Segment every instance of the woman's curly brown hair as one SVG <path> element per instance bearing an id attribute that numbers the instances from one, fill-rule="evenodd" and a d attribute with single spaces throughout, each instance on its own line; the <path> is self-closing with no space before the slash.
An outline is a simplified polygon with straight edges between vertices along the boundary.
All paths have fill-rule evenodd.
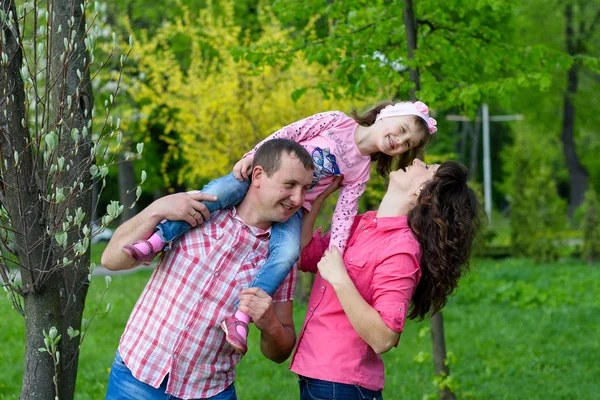
<path id="1" fill-rule="evenodd" d="M 459 278 L 469 270 L 469 261 L 472 245 L 481 225 L 481 207 L 474 191 L 467 186 L 468 171 L 463 165 L 453 161 L 447 161 L 440 165 L 433 179 L 424 185 L 417 201 L 417 205 L 410 211 L 408 218 L 409 225 L 420 244 L 422 252 L 421 265 L 422 275 L 413 296 L 409 318 L 423 320 L 428 314 L 432 315 L 441 310 L 447 302 L 448 297 L 458 285 Z"/>

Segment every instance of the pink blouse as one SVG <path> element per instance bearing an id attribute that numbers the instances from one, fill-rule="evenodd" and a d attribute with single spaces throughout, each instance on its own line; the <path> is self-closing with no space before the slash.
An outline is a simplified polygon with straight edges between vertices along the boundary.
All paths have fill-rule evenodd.
<path id="1" fill-rule="evenodd" d="M 259 143 L 251 152 L 247 153 L 244 157 L 253 155 L 264 142 L 276 138 L 285 138 L 293 140 L 301 144 L 311 155 L 316 168 L 313 180 L 313 188 L 307 193 L 304 205 L 305 209 L 310 210 L 312 201 L 332 183 L 335 175 L 343 175 L 342 187 L 333 216 L 331 232 L 331 245 L 335 245 L 343 253 L 347 244 L 350 228 L 358 210 L 358 201 L 365 189 L 366 184 L 370 176 L 370 170 L 371 156 L 362 156 L 356 145 L 354 137 L 358 124 L 351 118 L 342 112 L 334 111 L 317 114 L 291 124 L 282 128 Z"/>
<path id="2" fill-rule="evenodd" d="M 317 271 L 317 264 L 329 243 L 329 235 L 321 236 L 320 228 L 303 252 L 301 270 L 317 273 L 310 298 L 306 317 L 290 367 L 293 372 L 311 378 L 361 386 L 371 390 L 384 390 L 384 367 L 382 359 L 354 330 L 339 301 L 334 290 Z M 349 275 L 361 295 L 379 314 L 389 328 L 396 332 L 402 332 L 410 301 L 421 275 L 420 264 L 421 252 L 420 247 L 408 225 L 406 216 L 377 218 L 376 212 L 369 212 L 361 216 L 357 216 L 351 228 L 351 236 L 343 259 Z"/>

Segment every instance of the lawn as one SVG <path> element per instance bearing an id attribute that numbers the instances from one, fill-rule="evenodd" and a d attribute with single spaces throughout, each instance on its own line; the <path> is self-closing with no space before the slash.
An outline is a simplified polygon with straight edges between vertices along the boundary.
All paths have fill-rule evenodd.
<path id="1" fill-rule="evenodd" d="M 600 325 L 597 320 L 600 315 L 600 266 L 591 267 L 574 262 L 536 265 L 529 261 L 508 259 L 501 262 L 482 260 L 474 263 L 472 273 L 462 281 L 458 294 L 451 300 L 444 312 L 447 347 L 449 351 L 452 375 L 459 399 L 596 399 L 600 390 L 600 364 L 597 359 L 600 352 Z M 76 399 L 103 399 L 110 366 L 119 338 L 134 303 L 149 277 L 149 270 L 129 275 L 115 276 L 99 310 L 104 310 L 106 301 L 112 304 L 110 313 L 96 316 L 84 341 L 81 355 Z M 407 322 L 399 347 L 384 355 L 387 371 L 384 398 L 419 400 L 434 393 L 429 325 L 426 321 L 421 323 Z M 297 380 L 287 369 L 288 363 L 277 365 L 267 361 L 259 355 L 257 330 L 252 331 L 250 352 L 239 365 L 236 385 L 240 399 L 298 399 Z M 20 316 L 10 309 L 10 304 L 4 296 L 0 301 L 0 312 L 3 317 L 0 323 L 0 358 L 0 399 L 17 399 L 19 393 L 23 359 L 23 322 Z M 105 286 L 103 277 L 95 277 L 87 300 L 86 315 L 88 319 L 97 305 Z M 306 310 L 302 306 L 297 306 L 295 316 L 298 330 Z"/>

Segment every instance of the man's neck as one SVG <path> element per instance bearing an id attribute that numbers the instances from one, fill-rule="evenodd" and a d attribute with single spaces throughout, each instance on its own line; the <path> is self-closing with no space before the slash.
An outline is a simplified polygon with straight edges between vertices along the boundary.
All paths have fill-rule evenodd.
<path id="1" fill-rule="evenodd" d="M 237 215 L 248 225 L 256 227 L 265 230 L 271 227 L 273 221 L 265 221 L 261 216 L 260 209 L 256 206 L 252 200 L 251 196 L 247 195 L 241 203 L 236 206 Z"/>

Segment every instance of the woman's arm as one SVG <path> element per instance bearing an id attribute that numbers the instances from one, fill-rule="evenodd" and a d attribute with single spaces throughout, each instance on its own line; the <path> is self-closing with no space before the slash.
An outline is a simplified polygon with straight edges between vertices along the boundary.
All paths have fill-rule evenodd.
<path id="1" fill-rule="evenodd" d="M 363 340 L 378 354 L 386 353 L 399 341 L 400 333 L 390 328 L 378 310 L 367 303 L 357 290 L 347 272 L 341 255 L 336 247 L 327 251 L 318 265 L 319 272 L 324 279 L 332 285 L 341 304 L 354 329 Z M 415 278 L 410 274 L 406 276 L 399 276 L 398 279 L 403 281 L 402 285 L 397 284 L 401 282 L 392 282 L 392 286 L 401 288 L 412 287 Z M 398 260 L 390 259 L 383 262 L 387 264 L 396 264 L 403 259 L 398 256 Z M 395 324 L 397 330 L 401 331 L 398 324 Z M 400 311 L 401 316 L 405 315 L 404 311 Z M 384 265 L 382 269 L 389 269 Z M 412 290 L 408 296 L 412 296 Z"/>
<path id="2" fill-rule="evenodd" d="M 298 265 L 301 270 L 305 272 L 311 272 L 316 273 L 316 263 L 321 257 L 323 253 L 329 244 L 329 235 L 321 236 L 321 228 L 313 234 L 314 226 L 318 215 L 324 200 L 331 194 L 340 188 L 343 177 L 338 175 L 323 193 L 322 192 L 312 203 L 311 211 L 303 215 L 301 235 L 301 256 Z M 302 259 L 304 259 L 304 269 L 302 265 Z"/>

